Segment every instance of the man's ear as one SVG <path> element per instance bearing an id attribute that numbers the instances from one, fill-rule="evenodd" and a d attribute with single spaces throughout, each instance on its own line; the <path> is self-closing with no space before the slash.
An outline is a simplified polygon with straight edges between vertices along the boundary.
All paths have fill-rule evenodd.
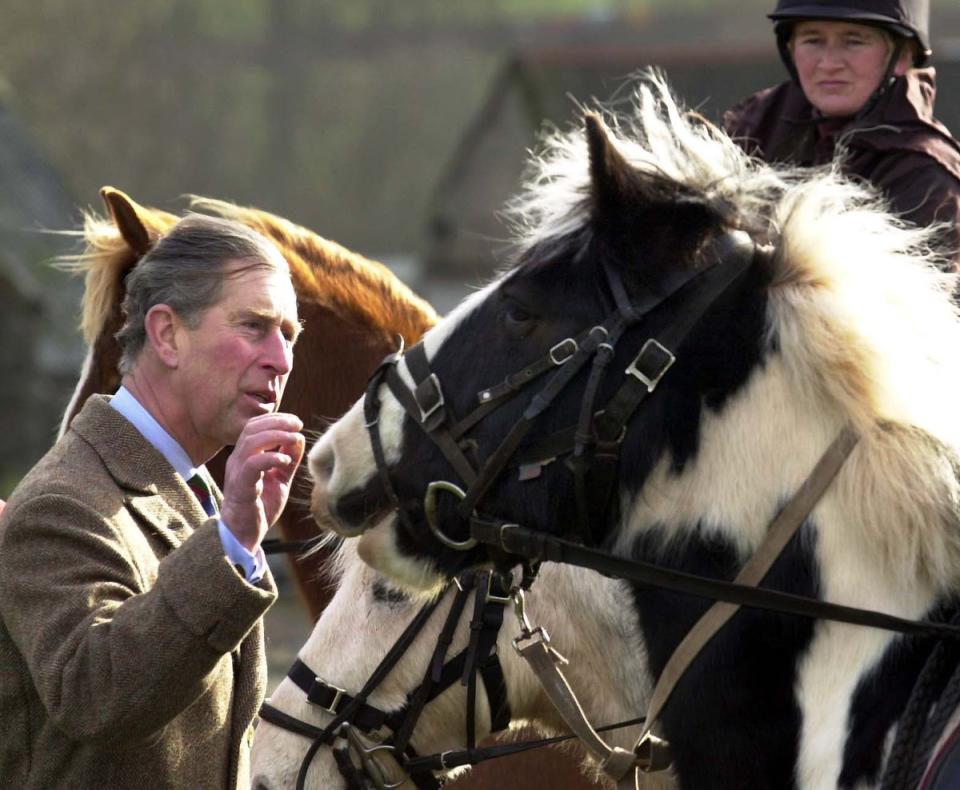
<path id="1" fill-rule="evenodd" d="M 169 368 L 178 368 L 181 350 L 180 343 L 180 329 L 182 325 L 179 318 L 171 307 L 165 304 L 158 304 L 149 309 L 144 320 L 144 325 L 146 336 L 146 342 L 163 365 Z"/>

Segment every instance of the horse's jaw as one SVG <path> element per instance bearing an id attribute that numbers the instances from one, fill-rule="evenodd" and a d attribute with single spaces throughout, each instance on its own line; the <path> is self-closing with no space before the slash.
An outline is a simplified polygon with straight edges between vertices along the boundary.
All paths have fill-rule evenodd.
<path id="1" fill-rule="evenodd" d="M 255 790 L 284 790 L 295 787 L 298 773 L 309 742 L 304 736 L 261 722 L 257 728 L 251 751 L 250 762 L 251 787 Z M 329 777 L 325 782 L 324 787 L 334 790 L 345 787 L 335 766 L 333 758 L 328 749 L 321 749 L 316 758 L 312 770 L 314 774 L 319 771 Z"/>
<path id="2" fill-rule="evenodd" d="M 357 547 L 358 556 L 368 565 L 398 586 L 416 593 L 438 594 L 447 581 L 437 570 L 432 560 L 421 557 L 414 557 L 403 553 L 397 544 L 396 535 L 397 517 L 395 513 L 391 513 L 380 521 L 376 526 L 364 532 L 358 542 Z"/>

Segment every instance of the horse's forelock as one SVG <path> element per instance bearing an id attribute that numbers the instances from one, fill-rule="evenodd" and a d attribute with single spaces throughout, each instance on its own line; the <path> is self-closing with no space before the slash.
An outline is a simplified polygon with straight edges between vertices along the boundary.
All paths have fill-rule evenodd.
<path id="1" fill-rule="evenodd" d="M 782 185 L 776 172 L 751 160 L 724 133 L 695 113 L 686 112 L 673 97 L 663 77 L 655 72 L 646 72 L 640 81 L 629 112 L 618 112 L 601 106 L 591 111 L 603 118 L 611 144 L 638 174 L 647 174 L 652 180 L 672 182 L 698 194 L 715 207 L 718 216 L 728 217 L 731 224 L 752 228 L 764 224 L 761 218 L 772 194 Z M 531 156 L 524 189 L 507 205 L 505 215 L 513 227 L 515 244 L 521 251 L 559 239 L 575 238 L 591 219 L 591 186 L 588 149 L 583 130 L 578 127 L 565 132 L 555 132 L 545 137 L 539 150 Z"/>
<path id="2" fill-rule="evenodd" d="M 79 254 L 59 256 L 55 262 L 58 267 L 73 273 L 85 275 L 85 287 L 82 306 L 81 329 L 88 346 L 94 344 L 122 302 L 122 283 L 126 274 L 140 257 L 124 239 L 116 224 L 110 219 L 86 210 L 83 215 L 83 229 L 76 234 L 84 240 L 84 251 Z M 136 206 L 137 218 L 151 238 L 159 237 L 169 230 L 178 219 L 166 211 Z"/>
<path id="3" fill-rule="evenodd" d="M 85 250 L 78 255 L 65 255 L 57 259 L 57 266 L 72 272 L 85 275 L 85 287 L 82 304 L 81 327 L 84 338 L 88 345 L 95 343 L 121 299 L 122 277 L 133 264 L 136 257 L 112 222 L 88 211 L 84 216 L 84 225 L 81 234 L 85 244 Z"/>

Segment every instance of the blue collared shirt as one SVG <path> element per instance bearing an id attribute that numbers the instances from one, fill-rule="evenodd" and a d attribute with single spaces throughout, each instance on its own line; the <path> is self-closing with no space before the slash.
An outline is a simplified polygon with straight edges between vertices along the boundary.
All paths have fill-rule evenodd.
<path id="1" fill-rule="evenodd" d="M 128 390 L 121 386 L 110 401 L 110 405 L 129 421 L 171 465 L 174 469 L 185 481 L 199 473 L 209 484 L 210 478 L 205 466 L 195 467 L 189 457 L 179 443 L 166 432 L 156 420 Z M 218 519 L 218 531 L 225 554 L 231 562 L 243 568 L 247 581 L 255 584 L 261 580 L 265 572 L 266 562 L 262 548 L 258 547 L 256 554 L 249 552 L 234 536 L 222 519 Z"/>

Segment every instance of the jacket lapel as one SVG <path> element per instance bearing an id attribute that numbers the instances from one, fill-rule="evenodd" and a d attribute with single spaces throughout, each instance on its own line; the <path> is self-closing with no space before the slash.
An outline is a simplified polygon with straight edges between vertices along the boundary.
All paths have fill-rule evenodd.
<path id="1" fill-rule="evenodd" d="M 170 507 L 164 496 L 159 494 L 151 495 L 129 496 L 126 500 L 128 508 L 135 514 L 144 525 L 147 530 L 157 535 L 172 549 L 178 548 L 193 531 L 178 513 Z"/>
<path id="2" fill-rule="evenodd" d="M 89 398 L 84 408 L 71 424 L 71 428 L 93 447 L 120 488 L 125 491 L 125 499 L 130 509 L 143 523 L 146 530 L 154 533 L 172 548 L 177 548 L 197 528 L 207 520 L 207 516 L 193 493 L 164 457 L 154 448 L 132 424 L 109 405 L 109 397 L 95 394 Z"/>

